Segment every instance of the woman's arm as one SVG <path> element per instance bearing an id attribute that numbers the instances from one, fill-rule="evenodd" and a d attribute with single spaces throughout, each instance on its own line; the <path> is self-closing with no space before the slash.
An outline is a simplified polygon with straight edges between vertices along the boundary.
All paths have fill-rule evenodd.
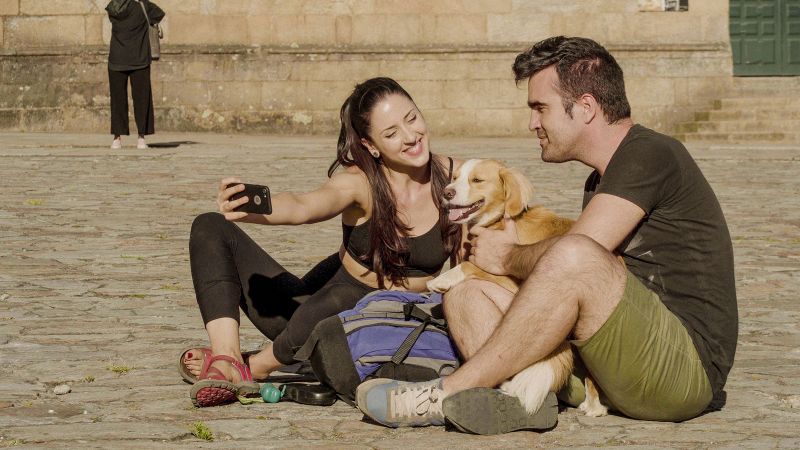
<path id="1" fill-rule="evenodd" d="M 150 20 L 151 24 L 156 24 L 160 23 L 165 16 L 165 12 L 159 7 L 154 3 L 150 1 L 147 1 L 146 4 L 147 13 Z"/>
<path id="2" fill-rule="evenodd" d="M 221 180 L 217 202 L 219 207 L 219 211 L 224 214 L 227 220 L 252 223 L 279 225 L 295 225 L 320 222 L 334 217 L 340 214 L 349 207 L 355 206 L 365 210 L 364 206 L 368 198 L 368 188 L 365 176 L 359 172 L 349 170 L 335 174 L 319 188 L 313 191 L 305 193 L 297 193 L 285 192 L 272 195 L 272 215 L 251 214 L 232 210 L 251 200 L 246 197 L 231 201 L 228 199 L 234 194 L 240 192 L 245 189 L 238 178 L 228 178 Z M 230 188 L 225 187 L 232 184 Z"/>

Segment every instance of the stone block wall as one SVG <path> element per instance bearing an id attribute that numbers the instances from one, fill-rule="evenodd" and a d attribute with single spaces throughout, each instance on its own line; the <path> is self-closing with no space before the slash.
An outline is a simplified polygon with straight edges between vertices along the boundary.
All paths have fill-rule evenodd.
<path id="1" fill-rule="evenodd" d="M 559 34 L 593 37 L 613 52 L 623 68 L 636 121 L 669 133 L 732 83 L 726 0 L 691 0 L 688 12 L 651 12 L 639 0 L 162 0 L 155 2 L 168 13 L 163 24 L 162 59 L 151 66 L 158 130 L 318 134 L 338 132 L 338 109 L 356 82 L 375 76 L 392 76 L 408 88 L 437 135 L 503 136 L 528 135 L 525 86 L 516 87 L 510 67 L 516 54 L 541 38 Z M 0 130 L 108 132 L 107 46 L 111 27 L 104 10 L 107 0 L 0 0 Z"/>

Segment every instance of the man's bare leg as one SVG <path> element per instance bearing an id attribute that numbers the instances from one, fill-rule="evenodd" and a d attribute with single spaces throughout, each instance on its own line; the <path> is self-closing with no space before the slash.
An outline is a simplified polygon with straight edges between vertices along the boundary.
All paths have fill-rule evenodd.
<path id="1" fill-rule="evenodd" d="M 590 238 L 580 235 L 567 235 L 555 243 L 542 255 L 532 273 L 524 283 L 494 332 L 484 345 L 458 370 L 444 379 L 443 389 L 447 395 L 472 387 L 493 387 L 535 362 L 547 356 L 572 333 L 576 339 L 588 339 L 602 326 L 618 304 L 624 290 L 627 275 L 626 270 L 617 258 Z"/>
<path id="2" fill-rule="evenodd" d="M 470 359 L 486 342 L 498 326 L 513 299 L 513 294 L 507 290 L 489 281 L 472 279 L 463 282 L 455 286 L 445 294 L 443 305 L 448 324 L 449 331 L 464 360 Z"/>

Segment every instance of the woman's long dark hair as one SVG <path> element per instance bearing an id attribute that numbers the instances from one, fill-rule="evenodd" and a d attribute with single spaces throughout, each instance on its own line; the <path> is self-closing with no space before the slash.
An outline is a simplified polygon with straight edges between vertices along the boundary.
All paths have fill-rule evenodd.
<path id="1" fill-rule="evenodd" d="M 372 156 L 367 148 L 361 142 L 362 138 L 369 140 L 370 116 L 375 105 L 387 96 L 394 94 L 402 95 L 413 102 L 411 96 L 393 79 L 380 77 L 370 79 L 358 84 L 343 105 L 340 112 L 341 128 L 337 148 L 337 157 L 328 170 L 329 178 L 340 165 L 346 167 L 357 166 L 365 173 L 370 185 L 372 200 L 372 215 L 369 226 L 370 248 L 366 255 L 359 255 L 360 260 L 370 266 L 377 275 L 380 288 L 385 288 L 386 277 L 395 285 L 405 285 L 407 260 L 409 252 L 406 240 L 410 229 L 397 214 L 396 200 L 381 167 L 381 160 Z M 461 225 L 451 223 L 441 203 L 443 190 L 449 182 L 449 170 L 431 153 L 428 165 L 431 177 L 433 200 L 439 211 L 439 224 L 445 249 L 451 256 L 451 261 L 455 260 L 460 245 Z"/>

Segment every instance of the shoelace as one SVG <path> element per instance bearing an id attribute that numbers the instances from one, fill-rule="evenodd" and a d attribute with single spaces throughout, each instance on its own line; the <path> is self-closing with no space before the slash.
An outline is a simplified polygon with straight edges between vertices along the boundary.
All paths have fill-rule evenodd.
<path id="1" fill-rule="evenodd" d="M 438 386 L 432 384 L 424 386 L 420 386 L 415 383 L 410 386 L 401 388 L 391 392 L 390 397 L 396 417 L 403 418 L 426 419 L 426 418 L 443 419 L 442 405 L 439 398 L 440 394 Z"/>

